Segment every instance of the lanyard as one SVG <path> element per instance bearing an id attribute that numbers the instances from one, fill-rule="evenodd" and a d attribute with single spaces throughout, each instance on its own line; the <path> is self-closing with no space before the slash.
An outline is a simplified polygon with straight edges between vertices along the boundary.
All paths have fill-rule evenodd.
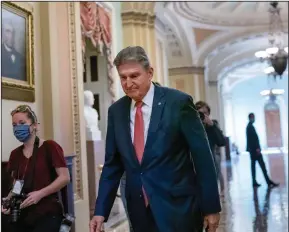
<path id="1" fill-rule="evenodd" d="M 29 160 L 31 159 L 27 159 L 25 167 L 24 172 L 22 176 L 21 180 L 24 180 L 26 174 L 28 163 L 29 165 Z M 16 179 L 20 180 L 19 175 L 20 175 L 19 170 L 20 168 L 19 166 L 18 171 L 18 178 Z M 20 166 L 20 163 L 19 165 Z"/>
<path id="2" fill-rule="evenodd" d="M 33 182 L 35 170 L 37 154 L 37 152 L 39 145 L 39 141 L 40 141 L 38 137 L 36 136 L 35 140 L 34 145 L 33 151 L 31 159 L 32 163 L 33 171 L 32 175 L 30 177 L 29 183 L 30 184 L 26 185 L 26 189 L 27 188 L 31 189 L 29 188 L 33 187 Z M 26 164 L 26 166 L 24 172 L 22 181 L 23 180 L 25 180 L 24 179 L 26 175 L 27 168 L 29 161 L 29 159 Z M 19 159 L 18 166 L 18 179 L 19 177 L 19 173 L 20 161 Z M 26 184 L 24 181 L 24 186 Z"/>

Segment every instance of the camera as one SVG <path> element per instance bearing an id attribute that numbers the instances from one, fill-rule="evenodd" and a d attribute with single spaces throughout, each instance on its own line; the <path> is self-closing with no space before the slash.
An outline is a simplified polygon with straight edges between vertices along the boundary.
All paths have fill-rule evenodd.
<path id="1" fill-rule="evenodd" d="M 202 122 L 205 118 L 205 114 L 203 112 L 199 111 L 198 112 L 201 120 Z"/>
<path id="2" fill-rule="evenodd" d="M 74 217 L 68 214 L 66 214 L 62 221 L 59 232 L 69 232 L 71 229 L 71 227 L 75 219 Z"/>
<path id="3" fill-rule="evenodd" d="M 12 223 L 16 223 L 18 220 L 20 216 L 21 211 L 20 206 L 22 203 L 27 197 L 27 195 L 23 193 L 21 194 L 17 194 L 13 195 L 10 199 L 5 200 L 2 204 L 4 209 L 10 209 L 11 213 L 10 212 L 11 217 L 11 221 Z"/>

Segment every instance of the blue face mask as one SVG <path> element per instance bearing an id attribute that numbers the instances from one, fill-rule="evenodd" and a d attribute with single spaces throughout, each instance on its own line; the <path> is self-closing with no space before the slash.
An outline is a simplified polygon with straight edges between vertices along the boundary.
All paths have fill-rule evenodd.
<path id="1" fill-rule="evenodd" d="M 29 139 L 31 134 L 30 131 L 30 125 L 22 124 L 23 125 L 18 125 L 14 126 L 13 131 L 14 129 L 14 135 L 18 141 L 19 140 L 21 142 L 25 142 Z"/>

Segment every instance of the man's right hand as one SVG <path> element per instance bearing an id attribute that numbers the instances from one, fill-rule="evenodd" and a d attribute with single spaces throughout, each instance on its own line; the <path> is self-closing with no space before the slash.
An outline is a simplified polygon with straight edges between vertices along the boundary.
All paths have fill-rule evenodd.
<path id="1" fill-rule="evenodd" d="M 91 219 L 90 224 L 90 232 L 101 232 L 103 231 L 103 227 L 104 219 L 106 219 L 102 216 L 95 216 Z"/>

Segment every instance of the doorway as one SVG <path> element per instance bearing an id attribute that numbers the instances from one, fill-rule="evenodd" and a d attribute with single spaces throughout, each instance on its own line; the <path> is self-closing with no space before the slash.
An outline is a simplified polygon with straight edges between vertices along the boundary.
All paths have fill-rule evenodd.
<path id="1" fill-rule="evenodd" d="M 279 105 L 274 101 L 268 101 L 265 106 L 264 108 L 265 120 L 266 129 L 267 145 L 268 148 L 279 148 L 283 147 L 282 138 L 281 127 L 280 112 Z"/>

